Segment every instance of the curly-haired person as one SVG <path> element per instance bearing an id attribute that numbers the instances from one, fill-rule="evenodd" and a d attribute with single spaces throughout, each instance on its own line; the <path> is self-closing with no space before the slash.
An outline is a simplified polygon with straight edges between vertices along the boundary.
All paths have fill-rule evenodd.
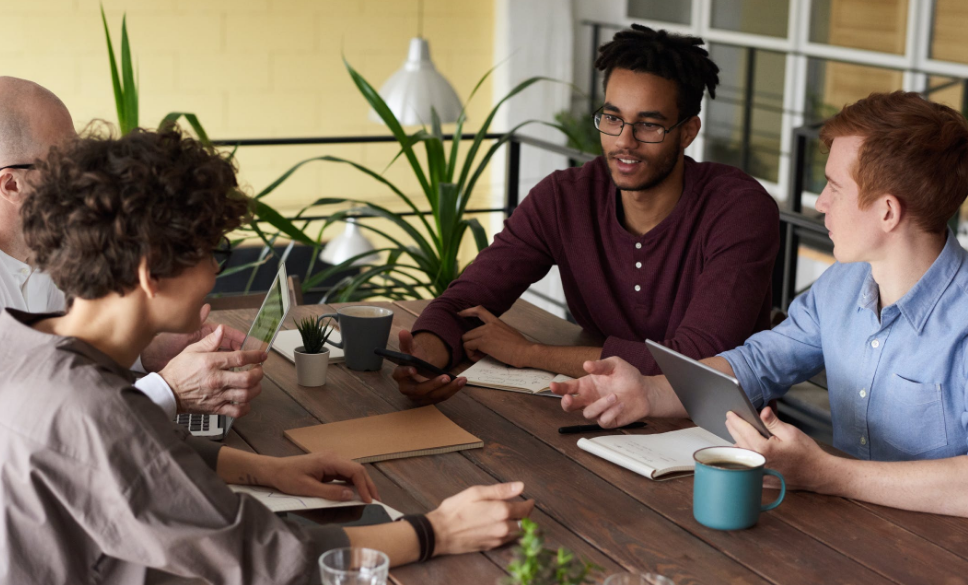
<path id="1" fill-rule="evenodd" d="M 719 73 L 699 39 L 633 25 L 602 46 L 595 66 L 604 73 L 604 104 L 588 122 L 599 129 L 603 155 L 577 168 L 554 172 L 534 187 L 488 246 L 450 287 L 423 312 L 410 332 L 400 332 L 400 347 L 440 367 L 458 362 L 466 355 L 475 361 L 485 354 L 516 367 L 532 367 L 580 377 L 584 361 L 618 355 L 647 375 L 659 372 L 643 340 L 652 339 L 693 358 L 704 358 L 739 344 L 750 335 L 769 326 L 772 270 L 779 244 L 778 206 L 758 182 L 736 168 L 714 163 L 698 163 L 683 153 L 700 131 L 699 115 L 704 90 L 714 97 Z M 557 265 L 570 313 L 585 330 L 604 340 L 604 347 L 569 347 L 533 343 L 498 318 L 530 286 L 542 278 Z M 426 380 L 402 366 L 393 372 L 402 393 L 418 401 L 438 402 L 460 390 L 467 379 L 442 377 Z"/>
<path id="2" fill-rule="evenodd" d="M 296 525 L 283 520 L 248 495 L 234 494 L 224 482 L 262 484 L 287 493 L 345 499 L 349 490 L 331 480 L 351 481 L 365 502 L 377 497 L 377 490 L 362 465 L 328 454 L 275 458 L 245 452 L 193 437 L 175 424 L 132 384 L 131 364 L 156 334 L 192 332 L 200 327 L 200 310 L 219 269 L 214 250 L 225 233 L 239 226 L 248 211 L 248 200 L 238 192 L 232 164 L 174 130 L 157 133 L 136 131 L 120 139 L 84 138 L 55 149 L 39 164 L 35 189 L 22 205 L 23 233 L 33 261 L 74 301 L 68 314 L 31 314 L 7 308 L 0 315 L 0 506 L 0 582 L 16 584 L 86 582 L 132 584 L 166 573 L 218 583 L 319 583 L 317 558 L 323 551 L 342 546 L 364 546 L 385 551 L 394 565 L 442 554 L 476 551 L 502 544 L 515 536 L 517 520 L 529 513 L 534 502 L 517 500 L 524 486 L 518 483 L 471 488 L 445 501 L 436 510 L 407 522 L 348 528 Z M 416 527 L 433 532 L 418 538 Z"/>
<path id="3" fill-rule="evenodd" d="M 28 264 L 28 253 L 21 224 L 20 208 L 31 196 L 33 182 L 38 178 L 37 161 L 45 157 L 52 147 L 70 142 L 76 137 L 71 116 L 64 104 L 53 93 L 33 82 L 0 75 L 0 309 L 7 307 L 34 313 L 60 312 L 66 308 L 65 296 L 46 273 Z M 249 404 L 261 391 L 262 369 L 257 366 L 245 372 L 234 372 L 233 367 L 260 363 L 264 358 L 260 351 L 238 351 L 245 335 L 230 327 L 217 327 L 204 322 L 197 330 L 185 335 L 162 334 L 152 341 L 133 366 L 136 371 L 150 373 L 136 381 L 136 386 L 172 418 L 179 411 L 243 416 L 250 408 Z M 81 270 L 87 269 L 89 265 L 67 258 Z M 98 260 L 99 264 L 112 259 L 106 256 Z M 201 310 L 204 315 L 209 314 L 207 305 Z"/>

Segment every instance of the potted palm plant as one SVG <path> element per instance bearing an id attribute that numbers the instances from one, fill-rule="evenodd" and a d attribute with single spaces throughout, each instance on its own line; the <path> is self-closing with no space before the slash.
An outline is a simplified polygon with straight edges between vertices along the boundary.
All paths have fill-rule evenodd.
<path id="1" fill-rule="evenodd" d="M 303 344 L 295 349 L 294 358 L 298 385 L 312 387 L 324 386 L 326 382 L 330 351 L 325 345 L 335 328 L 330 317 L 324 324 L 323 317 L 307 317 L 296 322 L 296 327 L 300 334 Z"/>

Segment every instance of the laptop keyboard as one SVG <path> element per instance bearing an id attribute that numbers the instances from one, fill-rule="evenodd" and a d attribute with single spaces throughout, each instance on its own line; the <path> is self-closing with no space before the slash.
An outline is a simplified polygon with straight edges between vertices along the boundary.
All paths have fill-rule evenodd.
<path id="1" fill-rule="evenodd" d="M 210 428 L 210 415 L 204 414 L 178 414 L 176 419 L 177 424 L 187 427 L 191 432 L 208 431 Z"/>

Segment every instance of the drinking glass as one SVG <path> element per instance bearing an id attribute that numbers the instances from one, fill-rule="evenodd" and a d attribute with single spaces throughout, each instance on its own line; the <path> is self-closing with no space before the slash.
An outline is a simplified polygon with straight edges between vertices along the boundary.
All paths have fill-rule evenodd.
<path id="1" fill-rule="evenodd" d="M 611 575 L 605 580 L 604 585 L 674 585 L 673 581 L 663 576 L 651 573 L 621 573 Z"/>
<path id="2" fill-rule="evenodd" d="M 385 585 L 388 577 L 389 560 L 386 554 L 376 550 L 365 548 L 350 547 L 330 550 L 319 557 L 319 561 L 322 585 Z"/>

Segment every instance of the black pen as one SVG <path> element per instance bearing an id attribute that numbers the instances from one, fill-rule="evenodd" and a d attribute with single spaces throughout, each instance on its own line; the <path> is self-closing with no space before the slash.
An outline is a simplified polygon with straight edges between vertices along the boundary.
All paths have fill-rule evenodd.
<path id="1" fill-rule="evenodd" d="M 621 427 L 606 429 L 597 424 L 591 424 L 571 426 L 561 427 L 557 430 L 559 434 L 570 434 L 590 432 L 607 431 L 644 428 L 646 426 L 646 422 L 634 422 Z"/>

